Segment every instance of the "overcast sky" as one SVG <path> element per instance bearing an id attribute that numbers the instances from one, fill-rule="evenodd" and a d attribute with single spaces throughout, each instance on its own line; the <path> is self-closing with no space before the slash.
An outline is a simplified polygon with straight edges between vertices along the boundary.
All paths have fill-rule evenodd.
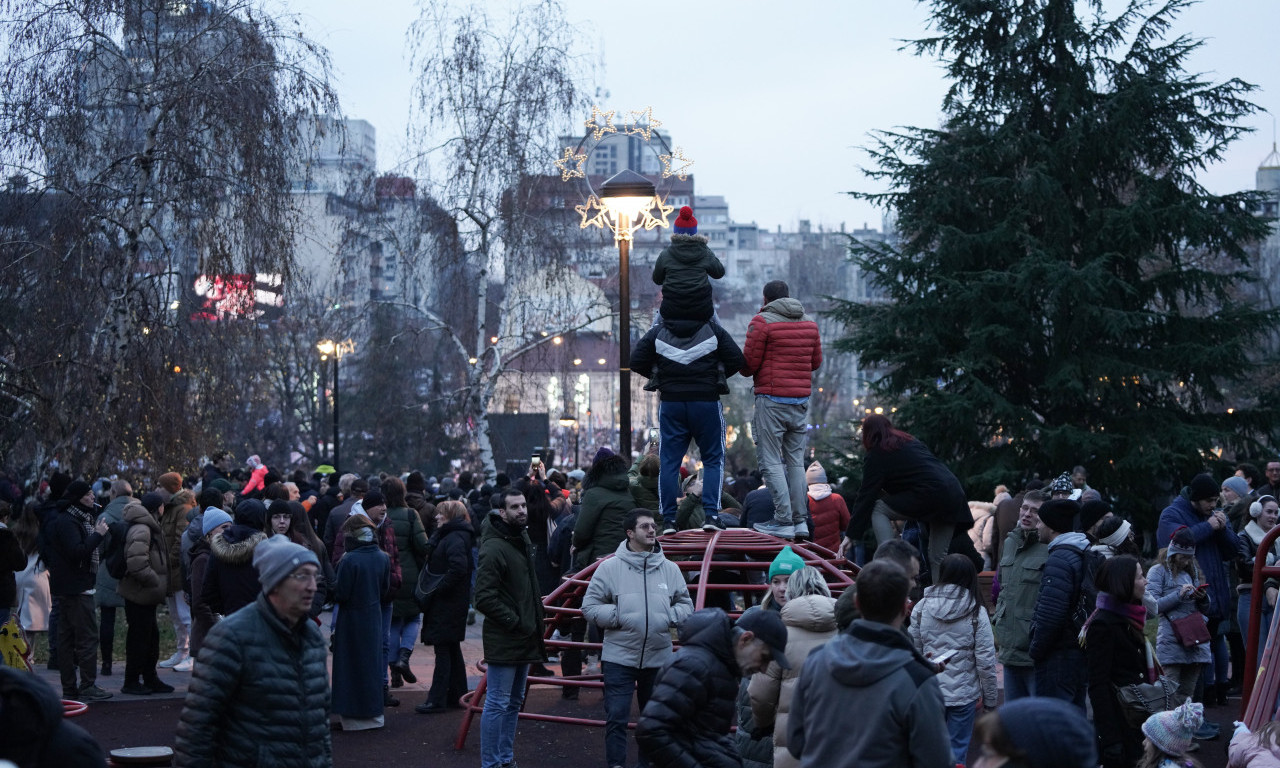
<path id="1" fill-rule="evenodd" d="M 581 30 L 582 51 L 593 53 L 599 83 L 610 95 L 600 106 L 621 111 L 650 107 L 678 146 L 693 159 L 697 193 L 726 195 L 733 220 L 789 229 L 801 218 L 831 227 L 880 227 L 880 212 L 843 194 L 846 190 L 877 190 L 862 174 L 870 132 L 901 126 L 935 126 L 945 85 L 939 63 L 898 50 L 902 40 L 919 37 L 926 31 L 926 7 L 910 0 L 803 0 L 786 4 L 753 0 L 650 1 L 637 4 L 564 0 L 569 21 Z M 346 116 L 368 120 L 377 129 L 379 170 L 395 170 L 403 160 L 412 80 L 405 38 L 418 9 L 412 0 L 384 0 L 366 5 L 342 0 L 291 0 L 315 39 L 329 47 Z M 1206 38 L 1191 67 L 1217 80 L 1238 77 L 1260 86 L 1252 99 L 1263 109 L 1280 113 L 1280 66 L 1275 53 L 1280 32 L 1280 0 L 1210 0 L 1187 10 L 1178 20 L 1174 33 Z M 1214 193 L 1253 188 L 1256 166 L 1272 151 L 1273 121 L 1270 113 L 1258 113 L 1249 123 L 1257 130 L 1234 145 L 1225 161 L 1210 169 L 1202 180 Z"/>

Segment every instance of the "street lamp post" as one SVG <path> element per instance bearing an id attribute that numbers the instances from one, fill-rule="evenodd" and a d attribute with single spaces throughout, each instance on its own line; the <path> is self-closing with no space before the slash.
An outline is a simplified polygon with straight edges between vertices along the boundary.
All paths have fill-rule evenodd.
<path id="1" fill-rule="evenodd" d="M 619 291 L 620 296 L 619 319 L 619 424 L 620 454 L 630 462 L 632 437 L 631 432 L 630 337 L 629 254 L 635 223 L 643 212 L 653 207 L 656 188 L 653 182 L 636 172 L 626 169 L 608 179 L 601 187 L 601 203 L 610 216 L 620 254 Z"/>
<path id="2" fill-rule="evenodd" d="M 578 424 L 578 420 L 566 409 L 560 417 L 558 421 L 561 427 L 567 428 L 574 427 L 574 451 L 571 469 L 576 469 L 579 463 L 579 444 L 578 437 L 579 433 Z"/>
<path id="3" fill-rule="evenodd" d="M 333 383 L 332 390 L 333 406 L 332 410 L 333 420 L 333 436 L 332 465 L 337 469 L 341 468 L 340 460 L 339 413 L 339 362 L 342 355 L 354 352 L 355 344 L 351 339 L 339 342 L 328 339 L 323 339 L 315 345 L 322 356 L 322 361 L 327 358 L 332 358 Z"/>

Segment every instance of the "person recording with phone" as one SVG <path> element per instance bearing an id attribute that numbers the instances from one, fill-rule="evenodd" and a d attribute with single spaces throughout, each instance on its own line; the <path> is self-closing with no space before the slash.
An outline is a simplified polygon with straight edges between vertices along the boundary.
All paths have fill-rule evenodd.
<path id="1" fill-rule="evenodd" d="M 560 489 L 547 480 L 546 469 L 540 454 L 533 453 L 527 474 L 513 484 L 526 498 L 528 510 L 527 530 L 534 547 L 534 565 L 541 596 L 546 596 L 559 584 L 559 577 L 548 555 L 549 533 L 548 521 L 555 516 L 550 502 Z"/>

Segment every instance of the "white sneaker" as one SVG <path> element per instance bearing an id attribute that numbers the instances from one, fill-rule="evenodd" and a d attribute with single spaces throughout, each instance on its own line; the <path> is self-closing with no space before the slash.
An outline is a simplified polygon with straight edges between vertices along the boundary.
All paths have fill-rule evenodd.
<path id="1" fill-rule="evenodd" d="M 179 672 L 191 672 L 193 668 L 194 660 L 191 656 L 187 656 L 183 661 L 172 667 L 173 670 Z"/>
<path id="2" fill-rule="evenodd" d="M 667 527 L 662 531 L 662 535 L 671 535 L 677 533 L 677 530 L 673 527 Z"/>
<path id="3" fill-rule="evenodd" d="M 180 663 L 187 658 L 187 654 L 177 651 L 168 659 L 157 664 L 157 668 L 171 669 L 175 667 Z"/>
<path id="4" fill-rule="evenodd" d="M 806 522 L 794 523 L 794 534 L 796 539 L 810 539 L 810 534 L 809 529 Z"/>

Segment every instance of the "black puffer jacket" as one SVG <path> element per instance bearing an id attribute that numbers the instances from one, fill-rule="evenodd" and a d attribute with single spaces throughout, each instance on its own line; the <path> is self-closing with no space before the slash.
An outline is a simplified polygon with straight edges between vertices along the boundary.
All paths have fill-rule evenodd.
<path id="1" fill-rule="evenodd" d="M 1043 661 L 1056 651 L 1079 648 L 1077 636 L 1080 628 L 1072 621 L 1085 576 L 1087 539 L 1082 533 L 1068 533 L 1060 536 L 1052 542 L 1042 573 L 1040 590 L 1033 616 L 1029 654 L 1034 662 Z"/>
<path id="2" fill-rule="evenodd" d="M 189 768 L 209 766 L 290 766 L 316 768 L 333 766 L 329 720 L 331 707 L 327 668 L 328 654 L 320 629 L 307 618 L 288 628 L 263 594 L 254 604 L 218 623 L 209 633 L 194 670 L 175 737 L 175 764 Z"/>
<path id="3" fill-rule="evenodd" d="M 652 694 L 637 721 L 636 739 L 641 754 L 649 764 L 682 768 L 741 768 L 742 762 L 731 736 L 740 671 L 734 657 L 732 628 L 729 618 L 722 610 L 713 608 L 694 612 L 680 628 L 681 648 L 663 667 L 656 678 Z"/>
<path id="4" fill-rule="evenodd" d="M 684 320 L 665 320 L 645 334 L 631 354 L 630 368 L 641 375 L 652 380 L 645 389 L 658 389 L 661 401 L 694 402 L 717 401 L 722 394 L 728 394 L 727 376 L 737 373 L 746 364 L 743 352 L 726 330 L 715 324 Z"/>
<path id="5" fill-rule="evenodd" d="M 253 602 L 262 591 L 252 560 L 256 545 L 267 538 L 264 532 L 236 524 L 211 539 L 211 556 L 208 562 L 201 597 L 214 613 L 226 616 Z"/>
<path id="6" fill-rule="evenodd" d="M 63 717 L 62 705 L 49 685 L 26 671 L 0 665 L 0 721 L 5 724 L 0 730 L 0 756 L 22 768 L 39 768 L 46 766 L 84 768 L 106 765 L 106 759 L 100 746 L 88 733 Z"/>

